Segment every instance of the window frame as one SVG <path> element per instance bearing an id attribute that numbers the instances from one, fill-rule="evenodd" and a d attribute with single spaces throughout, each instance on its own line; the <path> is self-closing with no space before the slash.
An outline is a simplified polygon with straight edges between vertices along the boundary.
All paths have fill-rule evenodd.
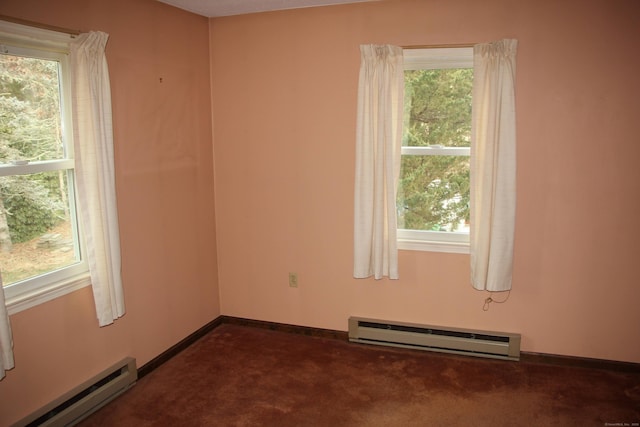
<path id="1" fill-rule="evenodd" d="M 417 230 L 397 228 L 397 245 L 400 250 L 421 251 L 470 254 L 470 240 L 469 233 Z M 449 48 L 431 48 L 403 49 L 404 70 L 450 69 L 455 68 L 473 68 L 473 47 L 453 47 Z M 401 146 L 401 156 L 410 155 L 461 155 L 470 156 L 471 147 L 447 147 L 439 146 L 417 147 Z"/>
<path id="2" fill-rule="evenodd" d="M 75 242 L 77 242 L 76 253 L 81 261 L 62 268 L 4 286 L 5 302 L 10 315 L 64 295 L 87 286 L 91 284 L 86 253 L 86 247 L 79 221 L 77 209 L 77 194 L 75 180 L 75 163 L 73 153 L 71 79 L 69 56 L 69 44 L 72 39 L 71 35 L 0 20 L 0 48 L 3 54 L 54 60 L 59 62 L 59 82 L 60 102 L 64 151 L 64 156 L 60 159 L 30 162 L 26 164 L 0 164 L 0 176 L 25 175 L 37 173 L 63 170 L 67 172 L 68 180 L 68 194 L 70 218 Z"/>

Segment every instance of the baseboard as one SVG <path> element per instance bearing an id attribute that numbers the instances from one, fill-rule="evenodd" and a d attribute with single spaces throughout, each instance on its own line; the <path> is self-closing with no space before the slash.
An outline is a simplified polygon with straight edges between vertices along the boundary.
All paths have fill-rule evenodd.
<path id="1" fill-rule="evenodd" d="M 221 315 L 138 369 L 138 379 L 143 377 L 222 324 L 230 324 L 271 330 L 308 336 L 347 341 L 349 332 L 264 321 Z M 526 352 L 521 352 L 519 363 L 544 364 L 559 366 L 567 366 L 581 368 L 633 373 L 640 373 L 640 363 L 625 362 L 608 360 Z"/>
<path id="2" fill-rule="evenodd" d="M 142 378 L 169 360 L 194 343 L 202 337 L 216 328 L 223 322 L 223 316 L 220 316 L 197 330 L 153 359 L 142 366 L 138 370 L 138 379 Z"/>
<path id="3" fill-rule="evenodd" d="M 348 341 L 348 332 L 311 327 L 302 326 L 272 322 L 256 320 L 227 316 L 222 316 L 222 323 L 266 329 L 282 332 L 331 339 L 335 339 L 344 341 Z"/>
<path id="4" fill-rule="evenodd" d="M 629 373 L 640 373 L 640 363 L 617 361 L 611 360 L 558 355 L 527 352 L 521 352 L 521 362 L 533 364 L 547 364 L 557 366 L 568 366 L 578 368 L 593 369 Z"/>
<path id="5" fill-rule="evenodd" d="M 141 379 L 194 343 L 202 337 L 224 323 L 250 327 L 268 329 L 283 332 L 339 340 L 348 341 L 348 332 L 325 329 L 278 323 L 241 318 L 229 316 L 219 316 L 156 357 L 142 366 L 138 370 L 138 379 Z"/>
<path id="6" fill-rule="evenodd" d="M 596 369 L 621 372 L 640 373 L 640 363 L 616 361 L 601 359 L 584 358 L 575 356 L 567 356 L 528 352 L 521 352 L 520 363 L 545 364 L 560 366 L 568 366 L 589 369 Z M 221 316 L 221 323 L 235 324 L 243 326 L 254 327 L 296 334 L 348 341 L 348 332 L 293 325 L 234 317 L 230 316 Z"/>

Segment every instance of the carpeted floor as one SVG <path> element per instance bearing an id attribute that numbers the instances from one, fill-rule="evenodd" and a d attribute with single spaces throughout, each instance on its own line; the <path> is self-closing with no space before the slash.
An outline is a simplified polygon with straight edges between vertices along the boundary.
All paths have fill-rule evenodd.
<path id="1" fill-rule="evenodd" d="M 500 361 L 427 352 L 368 346 L 327 339 L 223 323 L 187 349 L 143 378 L 129 391 L 83 422 L 81 426 L 275 426 L 279 427 L 348 426 L 637 426 L 640 421 L 640 374 L 520 362 Z"/>

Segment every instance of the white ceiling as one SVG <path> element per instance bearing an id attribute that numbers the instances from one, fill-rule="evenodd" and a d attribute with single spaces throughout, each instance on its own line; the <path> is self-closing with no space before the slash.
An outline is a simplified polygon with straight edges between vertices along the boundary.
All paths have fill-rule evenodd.
<path id="1" fill-rule="evenodd" d="M 217 17 L 269 11 L 320 6 L 361 2 L 377 0 L 157 0 L 165 3 L 201 15 L 208 17 Z"/>

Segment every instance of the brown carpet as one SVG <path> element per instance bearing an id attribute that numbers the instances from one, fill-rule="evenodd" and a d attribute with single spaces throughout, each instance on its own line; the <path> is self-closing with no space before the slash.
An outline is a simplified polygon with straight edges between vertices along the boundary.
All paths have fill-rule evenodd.
<path id="1" fill-rule="evenodd" d="M 231 324 L 223 324 L 143 378 L 129 391 L 83 422 L 82 426 L 363 426 L 637 426 L 640 421 L 640 374 L 531 363 L 503 361 L 364 345 Z"/>

